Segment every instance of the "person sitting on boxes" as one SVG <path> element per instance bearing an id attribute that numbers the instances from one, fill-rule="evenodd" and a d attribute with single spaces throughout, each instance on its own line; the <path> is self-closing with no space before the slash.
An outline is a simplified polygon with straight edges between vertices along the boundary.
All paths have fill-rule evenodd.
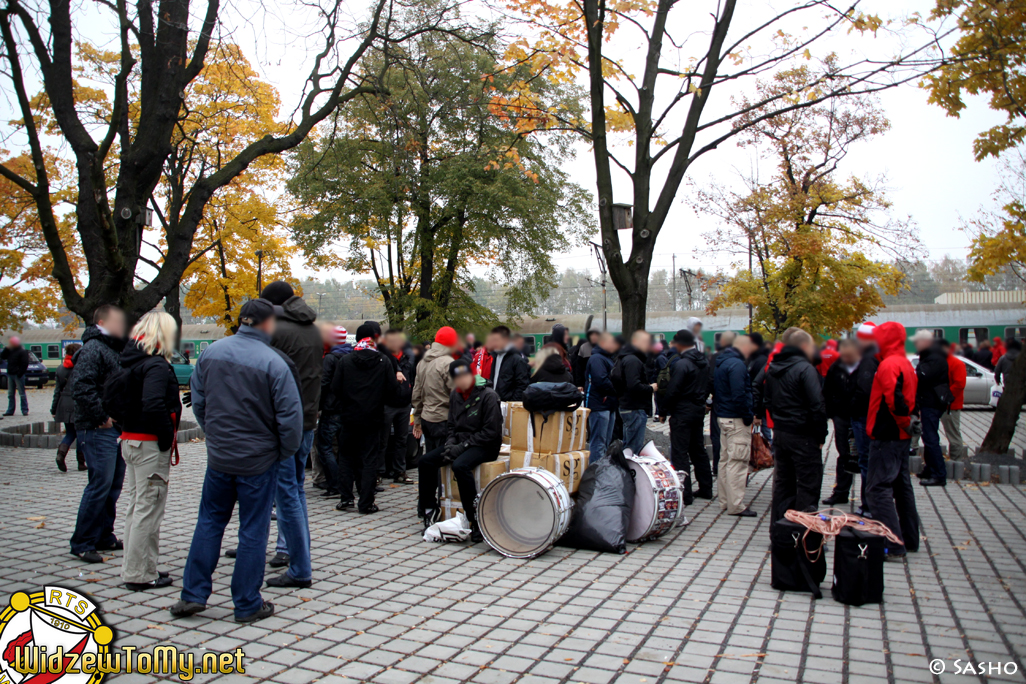
<path id="1" fill-rule="evenodd" d="M 425 529 L 440 519 L 440 507 L 438 499 L 439 473 L 441 467 L 451 464 L 465 513 L 471 525 L 471 542 L 477 543 L 483 540 L 477 523 L 474 503 L 477 495 L 473 471 L 479 464 L 498 460 L 502 437 L 503 420 L 498 396 L 495 391 L 484 386 L 484 380 L 472 372 L 470 364 L 463 358 L 450 363 L 449 372 L 455 386 L 450 396 L 446 444 L 425 454 L 419 461 L 419 496 L 418 515 L 423 518 Z"/>

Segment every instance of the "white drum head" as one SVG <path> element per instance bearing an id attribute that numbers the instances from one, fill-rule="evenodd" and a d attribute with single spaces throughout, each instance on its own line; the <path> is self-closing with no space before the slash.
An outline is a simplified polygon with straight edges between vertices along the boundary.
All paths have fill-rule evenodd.
<path id="1" fill-rule="evenodd" d="M 627 540 L 638 540 L 650 533 L 655 517 L 657 499 L 650 474 L 641 464 L 633 460 L 627 460 L 635 476 L 635 483 L 636 493 L 626 536 Z"/>
<path id="2" fill-rule="evenodd" d="M 488 485 L 479 500 L 477 510 L 478 521 L 482 534 L 493 548 L 512 557 L 531 557 L 545 551 L 554 541 L 553 536 L 557 521 L 557 514 L 553 500 L 544 487 L 532 478 L 511 473 L 498 478 Z"/>

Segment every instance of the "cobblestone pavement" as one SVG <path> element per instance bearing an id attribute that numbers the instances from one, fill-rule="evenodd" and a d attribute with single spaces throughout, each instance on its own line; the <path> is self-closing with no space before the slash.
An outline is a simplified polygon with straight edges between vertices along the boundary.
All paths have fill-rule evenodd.
<path id="1" fill-rule="evenodd" d="M 184 445 L 180 466 L 175 467 L 162 535 L 162 565 L 174 575 L 176 587 L 155 592 L 130 593 L 119 585 L 120 552 L 110 553 L 103 565 L 85 565 L 67 553 L 85 473 L 57 473 L 50 450 L 0 449 L 0 580 L 4 595 L 53 583 L 88 592 L 103 605 L 104 620 L 119 632 L 118 646 L 172 644 L 201 651 L 245 649 L 247 674 L 221 676 L 219 682 L 259 680 L 295 684 L 356 681 L 506 684 L 512 682 L 656 683 L 661 682 L 896 682 L 1021 681 L 1026 645 L 1026 495 L 1022 487 L 961 485 L 916 491 L 925 540 L 907 564 L 886 564 L 885 604 L 853 608 L 825 599 L 775 591 L 769 585 L 768 518 L 770 473 L 754 475 L 747 496 L 760 517 L 744 520 L 721 515 L 715 502 L 688 507 L 691 524 L 657 541 L 632 546 L 624 557 L 558 548 L 530 562 L 505 559 L 483 545 L 429 544 L 421 541 L 414 513 L 414 487 L 391 487 L 378 499 L 382 512 L 371 517 L 336 510 L 309 488 L 315 584 L 303 590 L 266 589 L 263 595 L 277 606 L 274 617 L 246 626 L 233 623 L 229 587 L 232 560 L 224 559 L 216 572 L 209 610 L 197 617 L 172 621 L 167 609 L 176 600 L 196 514 L 205 461 L 203 442 Z M 1014 664 L 1012 676 L 954 675 L 955 660 Z M 32 412 L 44 414 L 50 399 L 46 391 L 33 393 Z M 927 668 L 932 659 L 943 659 L 948 672 L 936 679 Z M 114 678 L 123 683 L 153 681 L 155 677 L 135 674 Z M 234 546 L 234 524 L 223 545 Z M 990 419 L 982 412 L 971 421 Z"/>

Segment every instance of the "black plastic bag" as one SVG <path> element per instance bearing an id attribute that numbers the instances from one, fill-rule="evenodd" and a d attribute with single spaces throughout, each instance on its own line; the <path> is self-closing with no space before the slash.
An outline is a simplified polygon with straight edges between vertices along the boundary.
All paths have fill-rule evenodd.
<path id="1" fill-rule="evenodd" d="M 563 546 L 582 549 L 624 554 L 626 550 L 626 536 L 635 495 L 635 485 L 631 470 L 624 455 L 622 442 L 614 441 L 609 445 L 606 456 L 588 467 L 582 476 L 569 530 L 558 543 Z"/>

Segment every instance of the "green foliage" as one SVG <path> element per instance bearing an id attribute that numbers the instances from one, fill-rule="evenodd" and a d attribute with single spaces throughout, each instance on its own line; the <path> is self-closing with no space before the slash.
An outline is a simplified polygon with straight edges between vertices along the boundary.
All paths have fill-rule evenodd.
<path id="1" fill-rule="evenodd" d="M 571 155 L 570 140 L 525 124 L 530 115 L 509 108 L 501 93 L 527 76 L 519 68 L 497 72 L 495 40 L 482 46 L 426 34 L 402 46 L 394 64 L 385 71 L 380 55 L 365 61 L 363 71 L 369 78 L 380 76 L 379 93 L 353 102 L 313 139 L 301 145 L 291 159 L 292 175 L 287 187 L 297 206 L 291 233 L 313 264 L 373 275 L 390 322 L 407 328 L 413 335 L 426 334 L 444 323 L 475 330 L 493 324 L 499 316 L 475 300 L 471 267 L 487 266 L 489 278 L 505 287 L 507 319 L 528 312 L 548 293 L 556 273 L 550 256 L 582 241 L 593 228 L 590 195 L 557 167 Z M 535 98 L 573 102 L 573 90 L 539 80 Z"/>

